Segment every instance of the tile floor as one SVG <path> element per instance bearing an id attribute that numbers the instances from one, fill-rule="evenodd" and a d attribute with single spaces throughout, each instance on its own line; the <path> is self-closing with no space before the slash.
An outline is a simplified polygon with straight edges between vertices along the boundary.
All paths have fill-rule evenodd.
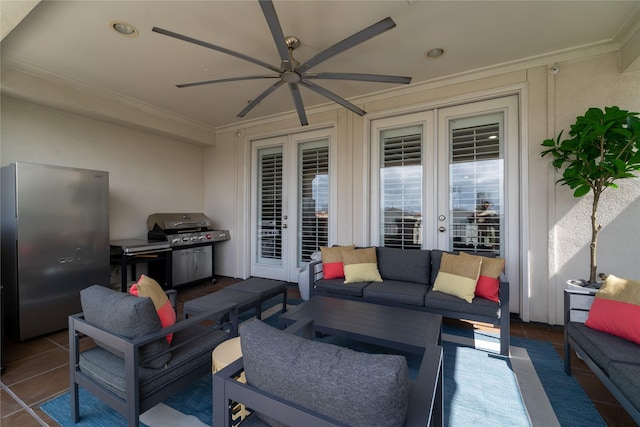
<path id="1" fill-rule="evenodd" d="M 67 330 L 17 343 L 7 337 L 5 351 L 5 369 L 1 377 L 1 390 L 0 425 L 6 427 L 55 426 L 59 425 L 39 409 L 40 404 L 53 398 L 67 391 L 69 387 L 68 354 L 68 339 Z M 573 365 L 573 373 L 596 406 L 609 426 L 635 426 L 634 422 L 584 363 L 574 356 Z M 529 323 L 524 323 L 518 320 L 512 320 L 511 329 L 514 336 L 552 342 L 559 353 L 563 355 L 563 332 L 561 327 Z M 216 291 L 236 282 L 235 278 L 218 277 L 215 284 L 206 283 L 178 290 L 178 316 L 182 317 L 182 307 L 185 301 Z M 476 327 L 491 330 L 490 326 L 459 321 L 446 320 L 467 327 Z M 290 294 L 294 298 L 299 297 L 297 289 L 292 288 Z"/>

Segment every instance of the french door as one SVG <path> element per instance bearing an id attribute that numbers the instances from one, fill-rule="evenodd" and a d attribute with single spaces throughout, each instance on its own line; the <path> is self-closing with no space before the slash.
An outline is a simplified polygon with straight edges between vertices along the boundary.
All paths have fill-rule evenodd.
<path id="1" fill-rule="evenodd" d="M 312 254 L 328 243 L 330 235 L 329 221 L 331 210 L 330 153 L 332 129 L 327 129 L 281 136 L 252 141 L 252 169 L 256 179 L 252 179 L 251 230 L 252 237 L 251 258 L 251 275 L 297 283 L 299 270 L 310 261 Z"/>
<path id="2" fill-rule="evenodd" d="M 507 258 L 506 274 L 511 283 L 511 307 L 519 307 L 519 268 L 520 250 L 518 97 L 512 96 L 371 121 L 372 156 L 372 205 L 371 242 L 375 245 L 413 249 L 420 248 L 478 252 Z"/>

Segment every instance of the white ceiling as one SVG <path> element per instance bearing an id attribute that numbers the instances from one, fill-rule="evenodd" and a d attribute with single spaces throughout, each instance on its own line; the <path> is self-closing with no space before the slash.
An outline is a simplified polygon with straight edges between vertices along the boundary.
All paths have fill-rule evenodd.
<path id="1" fill-rule="evenodd" d="M 240 81 L 179 89 L 176 84 L 203 80 L 271 73 L 259 66 L 209 49 L 155 33 L 150 30 L 156 26 L 240 52 L 279 67 L 278 54 L 258 1 L 47 1 L 39 3 L 1 42 L 3 67 L 9 65 L 53 81 L 75 82 L 86 90 L 120 96 L 149 107 L 190 119 L 213 128 L 237 122 L 295 110 L 286 84 L 269 96 L 242 120 L 235 115 L 275 80 Z M 610 46 L 617 50 L 637 41 L 640 1 L 421 1 L 417 0 L 369 1 L 277 1 L 273 2 L 285 35 L 295 35 L 302 43 L 294 54 L 300 63 L 358 31 L 388 16 L 394 20 L 397 27 L 313 67 L 313 71 L 388 74 L 410 76 L 417 83 L 499 65 L 511 64 L 587 47 Z M 340 96 L 357 103 L 359 96 L 397 87 L 389 84 L 326 80 L 318 83 Z M 126 38 L 110 29 L 111 21 L 126 21 L 140 30 L 137 38 Z M 306 107 L 328 103 L 326 99 L 303 88 L 302 97 Z M 425 59 L 424 52 L 435 47 L 445 48 L 446 54 L 438 59 Z"/>

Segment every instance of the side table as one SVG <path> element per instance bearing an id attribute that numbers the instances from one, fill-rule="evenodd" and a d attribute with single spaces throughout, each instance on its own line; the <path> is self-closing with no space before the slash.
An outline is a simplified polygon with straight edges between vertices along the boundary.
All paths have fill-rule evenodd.
<path id="1" fill-rule="evenodd" d="M 240 336 L 225 341 L 215 348 L 212 353 L 212 373 L 214 374 L 238 359 L 242 357 Z M 235 404 L 232 411 L 232 425 L 236 426 L 246 417 L 252 413 L 242 404 Z M 245 384 L 246 382 L 244 371 L 235 379 Z"/>

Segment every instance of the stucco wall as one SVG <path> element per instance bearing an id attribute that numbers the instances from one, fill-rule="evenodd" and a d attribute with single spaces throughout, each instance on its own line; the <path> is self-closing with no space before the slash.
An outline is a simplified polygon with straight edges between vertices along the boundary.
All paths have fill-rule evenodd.
<path id="1" fill-rule="evenodd" d="M 551 91 L 555 111 L 553 135 L 557 135 L 562 128 L 567 133 L 576 116 L 581 115 L 590 107 L 602 107 L 614 105 L 632 111 L 640 111 L 640 72 L 619 73 L 620 58 L 617 52 L 581 60 L 559 63 L 560 71 L 555 77 L 555 90 Z M 636 279 L 640 278 L 640 185 L 640 179 L 620 181 L 620 190 L 606 190 L 600 202 L 599 219 L 603 227 L 598 241 L 598 271 Z M 550 243 L 549 257 L 555 260 L 555 269 L 551 270 L 549 279 L 550 293 L 556 292 L 556 299 L 560 299 L 565 280 L 575 278 L 588 278 L 589 268 L 590 216 L 592 198 L 590 194 L 580 199 L 573 198 L 572 191 L 565 186 L 552 187 L 551 208 L 549 213 Z M 561 302 L 556 307 L 556 320 L 562 319 Z"/>
<path id="2" fill-rule="evenodd" d="M 194 145 L 176 141 L 82 117 L 57 110 L 3 97 L 2 101 L 1 156 L 0 161 L 2 166 L 18 161 L 47 164 L 108 171 L 110 184 L 110 239 L 146 238 L 146 219 L 149 214 L 159 212 L 203 211 L 204 182 L 203 149 Z"/>

